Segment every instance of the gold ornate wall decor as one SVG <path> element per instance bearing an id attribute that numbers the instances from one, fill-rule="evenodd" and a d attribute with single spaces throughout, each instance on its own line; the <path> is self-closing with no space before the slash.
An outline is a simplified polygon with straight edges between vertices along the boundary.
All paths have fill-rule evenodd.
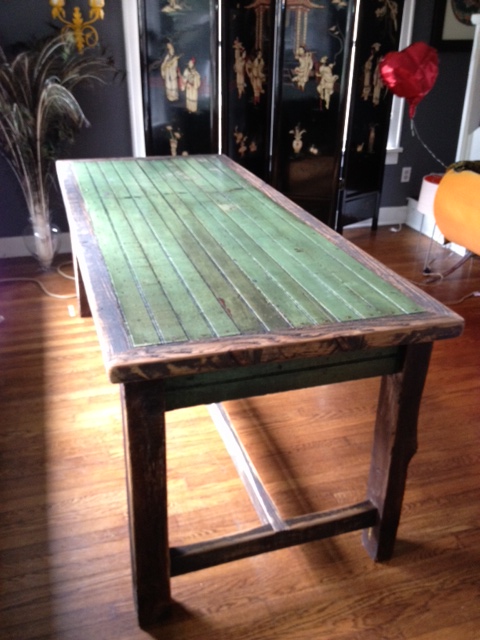
<path id="1" fill-rule="evenodd" d="M 89 15 L 89 20 L 84 20 L 81 10 L 78 6 L 74 7 L 71 22 L 67 18 L 65 8 L 64 9 L 66 0 L 49 0 L 49 3 L 52 8 L 52 17 L 64 24 L 62 32 L 71 31 L 73 33 L 78 51 L 82 53 L 85 47 L 93 47 L 98 43 L 99 39 L 98 32 L 92 25 L 98 20 L 104 18 L 104 12 L 105 0 L 87 0 L 90 8 Z"/>

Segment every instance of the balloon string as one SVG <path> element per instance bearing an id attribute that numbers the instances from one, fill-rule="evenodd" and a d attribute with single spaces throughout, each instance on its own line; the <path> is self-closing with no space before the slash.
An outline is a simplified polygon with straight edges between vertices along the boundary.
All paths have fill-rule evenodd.
<path id="1" fill-rule="evenodd" d="M 421 138 L 416 127 L 413 117 L 410 121 L 411 126 L 411 130 L 412 136 L 416 136 L 422 145 L 433 158 L 445 169 L 447 168 L 447 165 L 440 160 Z"/>

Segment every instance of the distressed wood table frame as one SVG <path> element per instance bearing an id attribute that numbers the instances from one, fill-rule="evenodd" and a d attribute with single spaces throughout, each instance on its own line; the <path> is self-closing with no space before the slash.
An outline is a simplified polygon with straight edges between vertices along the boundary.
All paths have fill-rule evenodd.
<path id="1" fill-rule="evenodd" d="M 364 547 L 377 562 L 391 558 L 399 522 L 409 462 L 415 451 L 418 414 L 433 341 L 460 335 L 464 320 L 387 269 L 224 156 L 197 156 L 189 158 L 153 158 L 57 162 L 57 168 L 70 226 L 81 315 L 93 316 L 110 381 L 121 384 L 134 590 L 140 626 L 147 627 L 157 622 L 170 602 L 170 577 L 245 557 L 362 528 Z M 176 408 L 213 403 L 217 413 L 224 419 L 222 401 L 375 376 L 382 376 L 367 493 L 364 502 L 329 511 L 283 520 L 260 481 L 232 425 L 225 419 L 222 435 L 259 514 L 259 528 L 190 546 L 168 547 L 165 429 L 165 412 Z"/>

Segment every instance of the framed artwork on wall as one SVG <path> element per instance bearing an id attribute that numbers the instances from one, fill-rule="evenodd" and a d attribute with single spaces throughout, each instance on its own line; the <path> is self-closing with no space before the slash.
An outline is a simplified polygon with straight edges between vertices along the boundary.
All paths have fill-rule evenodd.
<path id="1" fill-rule="evenodd" d="M 471 49 L 475 30 L 471 23 L 470 19 L 472 14 L 480 13 L 480 0 L 435 0 L 434 11 L 432 25 L 432 32 L 431 45 L 442 51 L 470 51 Z"/>

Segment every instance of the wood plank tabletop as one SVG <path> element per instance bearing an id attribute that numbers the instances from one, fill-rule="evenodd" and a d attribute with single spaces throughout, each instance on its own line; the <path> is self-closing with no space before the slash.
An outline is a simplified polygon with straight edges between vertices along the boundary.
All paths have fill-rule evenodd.
<path id="1" fill-rule="evenodd" d="M 358 348 L 360 336 L 367 346 L 381 346 L 450 337 L 460 334 L 463 322 L 461 318 L 372 259 L 226 157 L 214 155 L 173 158 L 144 158 L 62 161 L 57 164 L 75 250 L 94 317 L 100 325 L 105 356 L 111 368 L 136 359 L 153 359 L 167 363 L 168 375 L 175 375 L 174 363 L 194 357 L 197 372 L 201 357 L 208 367 L 208 353 L 217 355 L 239 349 L 253 362 L 260 357 L 275 360 L 307 355 L 313 341 L 318 352 L 320 341 L 329 353 L 344 338 L 340 349 Z"/>

